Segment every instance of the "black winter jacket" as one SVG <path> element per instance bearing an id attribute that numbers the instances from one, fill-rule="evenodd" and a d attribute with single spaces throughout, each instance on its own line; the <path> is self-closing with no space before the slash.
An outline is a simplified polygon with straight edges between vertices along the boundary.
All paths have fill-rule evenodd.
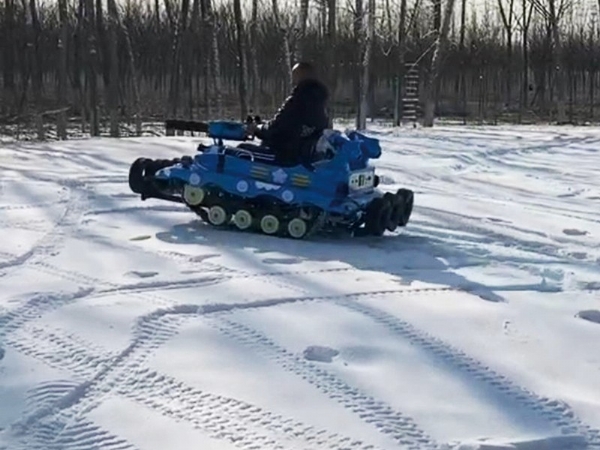
<path id="1" fill-rule="evenodd" d="M 273 119 L 257 128 L 256 135 L 262 141 L 263 145 L 270 148 L 275 152 L 277 161 L 281 164 L 290 165 L 296 164 L 309 158 L 315 143 L 319 138 L 321 134 L 329 125 L 329 119 L 326 111 L 329 94 L 325 85 L 317 80 L 309 79 L 299 83 L 277 112 Z"/>

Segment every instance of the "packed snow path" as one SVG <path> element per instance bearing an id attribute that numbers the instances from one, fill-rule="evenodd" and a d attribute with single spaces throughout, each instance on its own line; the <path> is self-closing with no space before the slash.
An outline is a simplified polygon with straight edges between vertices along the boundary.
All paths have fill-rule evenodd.
<path id="1" fill-rule="evenodd" d="M 95 139 L 44 144 L 8 144 L 0 150 L 0 449 L 124 449 L 418 449 L 451 448 L 470 443 L 484 448 L 559 449 L 600 446 L 600 131 L 582 128 L 438 127 L 432 130 L 372 130 L 382 141 L 385 155 L 376 162 L 385 191 L 408 186 L 416 193 L 413 218 L 406 230 L 379 238 L 290 240 L 209 228 L 184 207 L 155 200 L 142 201 L 128 190 L 128 166 L 138 156 L 169 158 L 194 153 L 198 138 Z"/>

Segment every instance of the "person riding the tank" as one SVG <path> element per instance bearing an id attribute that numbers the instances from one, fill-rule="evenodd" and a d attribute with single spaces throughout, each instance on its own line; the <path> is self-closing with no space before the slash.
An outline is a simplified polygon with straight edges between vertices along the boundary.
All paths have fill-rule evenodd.
<path id="1" fill-rule="evenodd" d="M 239 147 L 258 153 L 265 153 L 274 155 L 276 163 L 282 165 L 293 165 L 308 161 L 319 138 L 325 129 L 329 128 L 330 122 L 327 112 L 327 104 L 329 97 L 328 89 L 318 78 L 314 66 L 307 62 L 299 62 L 292 68 L 292 79 L 294 87 L 290 95 L 279 109 L 273 119 L 263 124 L 248 124 L 247 129 L 247 134 L 261 139 L 262 143 L 260 147 L 243 144 Z"/>

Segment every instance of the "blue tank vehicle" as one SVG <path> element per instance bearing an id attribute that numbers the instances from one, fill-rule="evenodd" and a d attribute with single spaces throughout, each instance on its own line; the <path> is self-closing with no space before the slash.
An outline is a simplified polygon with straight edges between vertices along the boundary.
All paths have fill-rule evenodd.
<path id="1" fill-rule="evenodd" d="M 326 130 L 308 161 L 291 167 L 278 166 L 272 156 L 225 144 L 224 141 L 247 141 L 243 122 L 219 121 L 208 122 L 167 121 L 167 128 L 203 132 L 213 139 L 212 145 L 199 144 L 196 155 L 169 160 L 157 160 L 138 158 L 130 167 L 129 184 L 132 191 L 141 195 L 141 199 L 156 198 L 185 204 L 206 222 L 216 227 L 224 227 L 232 224 L 240 230 L 254 230 L 269 235 L 277 235 L 300 239 L 317 232 L 345 231 L 355 236 L 363 235 L 382 236 L 386 230 L 393 231 L 408 224 L 413 209 L 414 193 L 408 189 L 400 189 L 395 193 L 384 193 L 377 189 L 379 178 L 368 160 L 381 157 L 380 141 L 355 131 L 344 133 L 333 130 Z"/>

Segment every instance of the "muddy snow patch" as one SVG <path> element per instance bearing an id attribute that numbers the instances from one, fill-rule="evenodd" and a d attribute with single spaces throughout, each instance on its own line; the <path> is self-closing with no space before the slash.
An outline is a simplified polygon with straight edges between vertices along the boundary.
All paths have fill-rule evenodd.
<path id="1" fill-rule="evenodd" d="M 328 347 L 320 346 L 310 346 L 304 350 L 303 354 L 305 359 L 310 361 L 325 362 L 330 363 L 339 353 L 339 351 Z"/>
<path id="2" fill-rule="evenodd" d="M 441 449 L 448 450 L 577 450 L 581 450 L 586 448 L 586 441 L 584 437 L 579 435 L 566 435 L 562 436 L 553 436 L 545 438 L 504 443 L 502 442 L 496 442 L 489 440 L 482 440 L 478 442 L 444 445 Z"/>
<path id="3" fill-rule="evenodd" d="M 158 275 L 158 272 L 148 271 L 131 271 L 126 273 L 126 275 L 139 278 L 150 278 L 155 276 Z"/>
<path id="4" fill-rule="evenodd" d="M 570 236 L 581 236 L 586 235 L 589 233 L 586 231 L 575 229 L 563 229 L 563 233 Z"/>
<path id="5" fill-rule="evenodd" d="M 576 314 L 576 317 L 592 322 L 600 324 L 600 310 L 586 310 L 580 312 Z"/>
<path id="6" fill-rule="evenodd" d="M 583 290 L 596 291 L 600 290 L 600 282 L 596 281 L 592 281 L 590 282 L 585 282 L 581 283 L 581 289 Z"/>

